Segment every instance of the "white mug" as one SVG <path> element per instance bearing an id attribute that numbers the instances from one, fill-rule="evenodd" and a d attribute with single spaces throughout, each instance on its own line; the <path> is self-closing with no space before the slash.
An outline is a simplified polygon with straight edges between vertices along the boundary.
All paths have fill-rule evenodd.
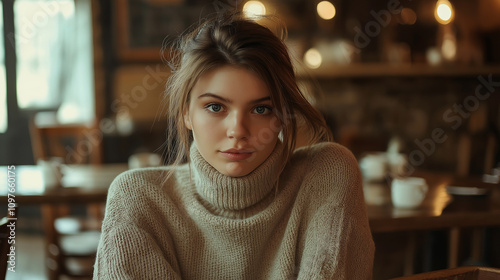
<path id="1" fill-rule="evenodd" d="M 377 153 L 370 153 L 365 155 L 360 159 L 359 164 L 362 174 L 364 181 L 373 182 L 377 182 L 384 181 L 388 170 L 388 162 L 387 158 L 386 153 L 382 152 Z"/>
<path id="2" fill-rule="evenodd" d="M 392 201 L 394 206 L 398 208 L 416 208 L 421 204 L 425 197 L 428 190 L 427 184 L 424 178 L 414 177 L 407 177 L 403 178 L 394 178 L 391 185 L 391 195 Z"/>
<path id="3" fill-rule="evenodd" d="M 48 160 L 38 159 L 37 164 L 40 170 L 43 177 L 43 181 L 46 189 L 56 188 L 61 182 L 62 176 L 61 169 L 62 163 L 56 158 Z"/>

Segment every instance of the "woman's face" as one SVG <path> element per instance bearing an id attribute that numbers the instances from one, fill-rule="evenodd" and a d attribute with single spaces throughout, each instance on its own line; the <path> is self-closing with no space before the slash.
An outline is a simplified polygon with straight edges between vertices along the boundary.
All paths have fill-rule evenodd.
<path id="1" fill-rule="evenodd" d="M 183 116 L 186 127 L 192 131 L 194 139 L 200 153 L 208 163 L 223 174 L 233 177 L 245 176 L 254 170 L 267 159 L 275 147 L 281 127 L 277 117 L 274 113 L 273 105 L 271 101 L 271 94 L 265 82 L 248 70 L 232 66 L 224 66 L 203 74 L 193 87 L 190 98 L 188 112 Z"/>

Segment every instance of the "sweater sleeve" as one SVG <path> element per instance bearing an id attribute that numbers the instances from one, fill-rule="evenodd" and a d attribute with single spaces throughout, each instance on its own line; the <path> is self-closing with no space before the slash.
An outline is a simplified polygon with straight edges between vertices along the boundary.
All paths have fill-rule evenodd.
<path id="1" fill-rule="evenodd" d="M 314 153 L 314 163 L 307 177 L 305 178 L 309 201 L 305 217 L 305 226 L 303 246 L 299 269 L 298 279 L 371 279 L 372 275 L 374 252 L 374 245 L 369 226 L 363 194 L 361 177 L 356 159 L 347 149 L 339 145 L 329 143 L 323 145 L 321 149 Z"/>
<path id="2" fill-rule="evenodd" d="M 139 191 L 137 190 L 139 186 L 143 187 L 144 182 L 131 172 L 126 172 L 113 181 L 109 191 L 105 218 L 103 222 L 101 239 L 98 248 L 94 270 L 94 279 L 181 279 L 177 263 L 171 249 L 172 243 L 169 237 L 160 239 L 152 234 L 144 224 L 140 222 L 141 218 L 141 202 Z"/>

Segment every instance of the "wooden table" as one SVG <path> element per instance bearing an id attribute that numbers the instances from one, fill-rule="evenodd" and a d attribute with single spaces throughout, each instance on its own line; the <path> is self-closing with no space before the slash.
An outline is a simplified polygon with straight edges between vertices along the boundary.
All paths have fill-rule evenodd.
<path id="1" fill-rule="evenodd" d="M 368 215 L 372 232 L 385 232 L 446 229 L 457 227 L 473 227 L 500 226 L 500 185 L 483 183 L 479 178 L 456 178 L 449 174 L 441 173 L 417 173 L 413 175 L 424 177 L 428 182 L 429 190 L 422 206 L 416 209 L 399 209 L 392 206 L 390 195 L 390 188 L 386 183 L 378 184 L 364 184 Z M 80 203 L 105 201 L 109 185 L 118 174 L 128 169 L 127 164 L 107 164 L 103 165 L 68 165 L 61 186 L 49 187 L 45 184 L 40 166 L 16 166 L 16 177 L 15 200 L 17 204 L 43 204 L 76 202 Z M 456 185 L 486 188 L 490 191 L 490 195 L 483 197 L 453 197 L 446 192 L 446 185 Z M 7 202 L 7 166 L 0 166 L 0 203 L 3 201 Z"/>
<path id="2" fill-rule="evenodd" d="M 482 246 L 479 239 L 481 235 L 479 231 L 486 227 L 500 227 L 500 185 L 484 183 L 480 177 L 459 178 L 451 174 L 439 173 L 421 172 L 412 175 L 425 178 L 429 186 L 429 190 L 421 206 L 415 209 L 400 209 L 393 206 L 391 200 L 391 190 L 388 183 L 364 183 L 365 198 L 367 205 L 367 210 L 371 229 L 373 233 L 393 232 L 410 232 L 410 240 L 414 240 L 414 236 L 416 231 L 449 230 L 449 253 L 448 266 L 452 268 L 458 266 L 458 250 L 460 243 L 460 228 L 476 228 L 474 235 L 472 257 L 477 259 L 481 253 Z M 488 194 L 479 196 L 465 196 L 451 195 L 447 193 L 446 186 L 455 186 L 474 187 L 488 190 Z M 414 242 L 410 241 L 407 250 L 407 264 L 406 273 L 411 274 L 413 269 L 412 264 L 415 246 Z"/>
<path id="3" fill-rule="evenodd" d="M 416 209 L 399 209 L 392 206 L 390 195 L 390 188 L 386 183 L 378 184 L 365 184 L 364 188 L 369 220 L 372 232 L 386 232 L 441 229 L 455 227 L 500 226 L 500 185 L 483 183 L 479 178 L 456 178 L 449 174 L 441 173 L 417 173 L 413 175 L 426 178 L 429 186 L 429 190 L 422 206 Z M 103 165 L 69 165 L 60 186 L 49 187 L 45 184 L 41 169 L 36 166 L 16 166 L 16 187 L 14 192 L 16 203 L 21 204 L 36 204 L 78 202 L 83 203 L 88 202 L 105 201 L 109 185 L 117 175 L 128 169 L 127 164 L 105 164 Z M 488 196 L 480 197 L 453 197 L 446 192 L 446 185 L 456 185 L 486 188 L 491 191 Z M 0 203 L 3 201 L 7 202 L 7 166 L 0 166 Z"/>
<path id="4" fill-rule="evenodd" d="M 11 193 L 17 205 L 36 204 L 79 203 L 102 202 L 106 201 L 107 192 L 110 184 L 115 177 L 122 172 L 128 169 L 127 164 L 105 164 L 101 165 L 69 165 L 63 166 L 64 175 L 59 185 L 47 185 L 41 166 L 27 165 L 16 166 L 9 175 L 7 166 L 0 166 L 0 203 L 8 201 L 9 188 L 7 184 L 9 176 L 13 174 L 15 190 Z"/>
<path id="5" fill-rule="evenodd" d="M 425 178 L 429 186 L 429 190 L 421 206 L 415 209 L 399 209 L 392 206 L 390 195 L 390 187 L 387 183 L 377 184 L 365 183 L 364 187 L 370 226 L 373 232 L 387 232 L 417 230 L 423 230 L 442 229 L 456 227 L 500 226 L 500 185 L 483 183 L 479 177 L 457 178 L 450 174 L 438 173 L 425 173 L 421 172 L 414 175 Z M 483 196 L 453 196 L 447 193 L 446 186 L 461 186 L 483 188 L 489 190 L 489 195 Z M 379 197 L 369 197 L 370 195 Z"/>

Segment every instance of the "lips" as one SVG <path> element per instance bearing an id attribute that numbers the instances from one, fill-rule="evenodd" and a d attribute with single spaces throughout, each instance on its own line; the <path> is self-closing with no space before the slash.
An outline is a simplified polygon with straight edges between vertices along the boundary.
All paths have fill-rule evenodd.
<path id="1" fill-rule="evenodd" d="M 242 161 L 247 159 L 251 157 L 254 152 L 252 150 L 242 149 L 227 149 L 229 150 L 221 151 L 219 152 L 225 157 L 230 160 L 237 161 Z"/>

